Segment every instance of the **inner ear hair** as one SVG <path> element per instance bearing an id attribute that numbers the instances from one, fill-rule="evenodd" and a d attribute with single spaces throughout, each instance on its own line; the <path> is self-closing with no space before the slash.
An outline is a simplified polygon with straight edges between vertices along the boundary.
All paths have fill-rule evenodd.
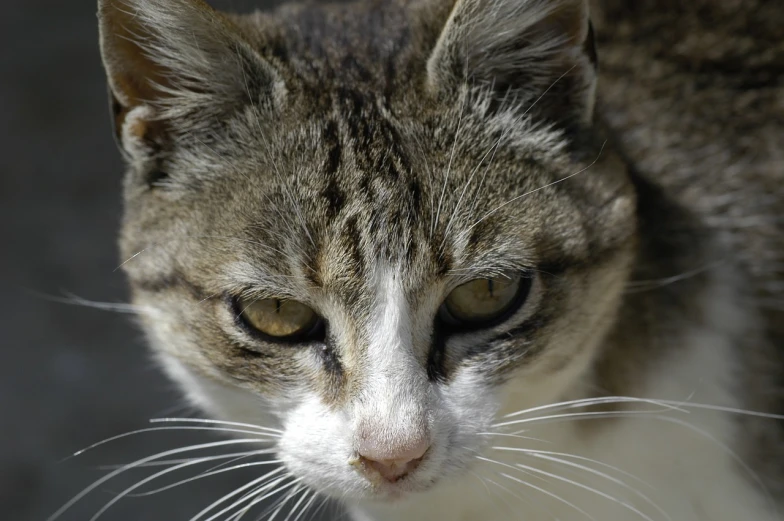
<path id="1" fill-rule="evenodd" d="M 587 0 L 457 0 L 427 63 L 427 86 L 431 93 L 443 97 L 453 96 L 457 89 L 468 84 L 491 90 L 499 97 L 525 104 L 537 99 L 537 112 L 557 123 L 568 124 L 572 119 L 586 124 L 592 119 L 596 73 L 596 58 Z"/>
<path id="2" fill-rule="evenodd" d="M 99 0 L 99 19 L 101 52 L 111 93 L 115 130 L 122 147 L 128 154 L 145 150 L 147 145 L 158 143 L 175 122 L 187 119 L 190 129 L 201 123 L 223 117 L 247 103 L 259 103 L 264 97 L 274 101 L 280 99 L 279 92 L 284 90 L 280 76 L 246 41 L 238 28 L 229 20 L 201 0 Z"/>

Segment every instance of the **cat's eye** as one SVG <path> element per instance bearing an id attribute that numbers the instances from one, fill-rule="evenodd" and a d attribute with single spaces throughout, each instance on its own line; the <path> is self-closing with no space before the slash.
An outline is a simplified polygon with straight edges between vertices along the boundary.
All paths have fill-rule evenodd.
<path id="1" fill-rule="evenodd" d="M 315 340 L 323 330 L 321 318 L 309 307 L 297 301 L 273 298 L 267 299 L 238 299 L 236 305 L 239 311 L 239 316 L 246 326 L 273 340 L 296 341 L 302 341 Z"/>
<path id="2" fill-rule="evenodd" d="M 445 324 L 471 329 L 491 326 L 507 318 L 521 306 L 530 291 L 532 280 L 530 276 L 500 276 L 496 277 L 476 279 L 457 287 L 449 294 L 439 310 L 439 317 Z"/>

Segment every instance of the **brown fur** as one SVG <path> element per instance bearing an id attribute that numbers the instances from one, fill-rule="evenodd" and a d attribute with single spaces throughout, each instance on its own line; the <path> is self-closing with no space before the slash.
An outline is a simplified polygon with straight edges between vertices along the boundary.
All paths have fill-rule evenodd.
<path id="1" fill-rule="evenodd" d="M 684 332 L 698 324 L 711 328 L 704 302 L 722 272 L 734 274 L 726 286 L 752 317 L 732 340 L 739 353 L 743 403 L 754 410 L 782 412 L 782 344 L 784 340 L 784 86 L 783 14 L 772 2 L 666 2 L 598 0 L 592 8 L 600 60 L 598 105 L 594 112 L 595 54 L 586 9 L 573 1 L 520 29 L 529 39 L 498 40 L 506 31 L 471 33 L 473 25 L 493 27 L 511 18 L 476 18 L 483 2 L 399 1 L 327 6 L 291 5 L 276 11 L 226 19 L 193 1 L 136 0 L 151 13 L 148 18 L 115 20 L 108 0 L 101 11 L 104 58 L 119 111 L 121 143 L 130 162 L 121 248 L 126 259 L 144 251 L 124 266 L 140 303 L 167 302 L 169 327 L 182 337 L 160 339 L 160 347 L 210 378 L 242 385 L 266 396 L 281 396 L 308 387 L 337 409 L 357 398 L 364 384 L 366 329 L 374 302 L 373 274 L 384 263 L 400 268 L 410 307 L 427 316 L 456 284 L 497 271 L 536 271 L 543 293 L 541 305 L 526 323 L 483 338 L 475 350 L 451 352 L 432 321 L 417 325 L 416 354 L 429 381 L 442 385 L 462 366 L 480 366 L 494 386 L 522 373 L 557 374 L 585 353 L 591 393 L 633 394 L 640 374 L 677 350 Z M 224 299 L 246 293 L 299 299 L 342 325 L 318 350 L 325 367 L 315 375 L 307 369 L 312 351 L 253 343 L 231 332 Z M 774 421 L 742 420 L 747 438 L 742 444 L 772 486 L 784 491 L 782 428 Z M 153 78 L 165 77 L 167 90 L 151 89 L 143 101 L 126 77 L 128 65 Z M 117 24 L 137 24 L 148 46 L 115 46 Z M 170 8 L 198 33 L 204 48 L 190 48 L 179 21 L 155 21 Z M 189 75 L 186 60 L 210 64 Z M 155 138 L 137 131 L 155 121 Z M 551 41 L 553 26 L 566 37 Z M 482 164 L 482 184 L 472 176 Z M 181 286 L 200 288 L 191 296 Z"/>

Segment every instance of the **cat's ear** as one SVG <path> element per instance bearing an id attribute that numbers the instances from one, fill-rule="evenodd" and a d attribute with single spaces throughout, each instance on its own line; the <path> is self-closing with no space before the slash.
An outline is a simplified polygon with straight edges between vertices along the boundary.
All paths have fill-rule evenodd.
<path id="1" fill-rule="evenodd" d="M 244 39 L 232 23 L 201 0 L 98 0 L 101 52 L 109 83 L 116 134 L 124 150 L 128 153 L 157 140 L 183 123 L 193 126 L 195 121 L 203 123 L 250 103 L 275 103 L 286 91 L 280 76 Z"/>
<path id="2" fill-rule="evenodd" d="M 492 90 L 500 98 L 531 105 L 536 101 L 536 110 L 553 120 L 567 124 L 576 121 L 587 124 L 592 118 L 596 77 L 596 56 L 587 0 L 457 0 L 441 33 L 427 64 L 427 87 L 435 94 L 448 96 L 467 83 Z"/>

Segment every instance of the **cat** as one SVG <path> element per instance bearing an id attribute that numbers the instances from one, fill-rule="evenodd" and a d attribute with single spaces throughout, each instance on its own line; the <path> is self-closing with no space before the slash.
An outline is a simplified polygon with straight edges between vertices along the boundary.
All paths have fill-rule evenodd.
<path id="1" fill-rule="evenodd" d="M 356 521 L 427 520 L 768 521 L 781 518 L 784 490 L 784 282 L 784 181 L 783 10 L 772 2 L 571 0 L 373 0 L 344 4 L 286 4 L 269 13 L 223 15 L 199 0 L 99 0 L 99 26 L 117 140 L 127 165 L 120 247 L 134 303 L 150 311 L 139 318 L 162 367 L 219 426 L 255 437 L 284 463 L 230 497 L 216 498 L 209 512 L 240 512 L 280 488 L 297 518 L 322 496 L 338 499 Z"/>

